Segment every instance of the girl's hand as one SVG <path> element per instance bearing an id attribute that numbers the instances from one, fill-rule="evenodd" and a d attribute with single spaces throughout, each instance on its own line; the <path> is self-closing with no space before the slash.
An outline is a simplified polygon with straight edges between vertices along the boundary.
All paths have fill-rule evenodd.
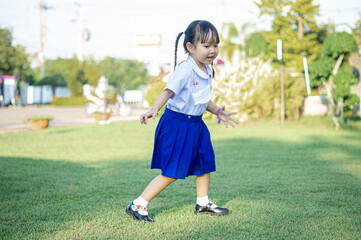
<path id="1" fill-rule="evenodd" d="M 152 108 L 147 112 L 145 113 L 140 116 L 140 123 L 143 124 L 147 124 L 148 119 L 151 118 L 155 119 L 158 114 L 158 110 L 154 108 Z"/>
<path id="2" fill-rule="evenodd" d="M 219 116 L 218 116 L 220 120 L 224 122 L 226 128 L 228 128 L 228 124 L 230 124 L 233 128 L 234 126 L 231 121 L 232 121 L 237 124 L 238 124 L 238 121 L 235 120 L 230 116 L 236 114 L 236 112 L 228 112 L 224 111 L 225 109 L 224 105 L 219 113 Z"/>

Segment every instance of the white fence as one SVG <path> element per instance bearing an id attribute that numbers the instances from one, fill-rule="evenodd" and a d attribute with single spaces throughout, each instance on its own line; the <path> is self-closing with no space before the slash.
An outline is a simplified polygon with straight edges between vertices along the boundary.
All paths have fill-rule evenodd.
<path id="1" fill-rule="evenodd" d="M 50 85 L 34 86 L 30 86 L 27 84 L 21 84 L 20 88 L 21 102 L 22 105 L 41 104 L 50 104 L 52 101 L 53 97 L 68 97 L 70 96 L 70 92 L 68 88 L 66 87 L 56 87 L 55 90 L 55 95 L 53 95 L 53 90 Z"/>
<path id="2" fill-rule="evenodd" d="M 141 107 L 149 107 L 149 105 L 145 99 L 145 96 L 144 91 L 140 90 L 126 90 L 124 94 L 124 102 L 130 105 L 133 105 Z"/>

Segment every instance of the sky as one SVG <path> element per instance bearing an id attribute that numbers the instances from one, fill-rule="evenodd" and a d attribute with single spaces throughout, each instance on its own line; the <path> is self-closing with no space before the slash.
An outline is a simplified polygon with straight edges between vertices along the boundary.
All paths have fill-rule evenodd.
<path id="1" fill-rule="evenodd" d="M 168 56 L 173 55 L 175 38 L 178 33 L 184 31 L 190 22 L 197 19 L 203 19 L 212 22 L 220 32 L 222 22 L 234 22 L 239 29 L 244 23 L 251 23 L 255 25 L 249 30 L 269 30 L 271 25 L 270 18 L 264 17 L 258 18 L 258 9 L 252 0 L 183 0 L 179 1 L 169 0 L 133 0 L 129 1 L 119 0 L 42 0 L 49 8 L 46 15 L 45 58 L 54 59 L 58 57 L 67 58 L 76 55 L 78 44 L 78 38 L 80 2 L 84 3 L 83 7 L 84 28 L 90 31 L 90 40 L 84 43 L 84 52 L 85 58 L 92 56 L 96 59 L 101 59 L 107 56 L 132 59 L 136 58 L 135 39 L 136 34 L 161 34 L 161 54 Z M 0 28 L 11 28 L 14 39 L 13 43 L 25 46 L 27 51 L 35 56 L 40 46 L 40 15 L 39 4 L 41 0 L 0 0 Z M 318 23 L 334 22 L 338 29 L 349 31 L 351 26 L 360 18 L 361 8 L 360 0 L 315 0 L 314 2 L 320 4 L 320 15 L 317 19 Z"/>

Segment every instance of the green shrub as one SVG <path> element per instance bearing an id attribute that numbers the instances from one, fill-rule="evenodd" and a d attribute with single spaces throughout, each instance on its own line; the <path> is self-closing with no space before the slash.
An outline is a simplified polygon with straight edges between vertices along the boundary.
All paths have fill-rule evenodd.
<path id="1" fill-rule="evenodd" d="M 263 54 L 264 55 L 268 54 L 267 43 L 264 37 L 263 32 L 255 32 L 248 35 L 245 40 L 245 49 L 246 56 L 251 57 L 255 57 Z"/>
<path id="2" fill-rule="evenodd" d="M 156 100 L 158 96 L 162 91 L 165 88 L 166 84 L 165 82 L 161 81 L 156 81 L 158 82 L 153 82 L 149 87 L 149 89 L 148 89 L 145 97 L 150 106 L 154 106 L 153 105 Z M 165 108 L 163 106 L 163 108 L 159 110 L 159 114 L 161 114 L 163 113 Z"/>
<path id="3" fill-rule="evenodd" d="M 48 75 L 42 78 L 40 81 L 35 84 L 37 85 L 50 85 L 54 87 L 57 86 L 67 86 L 67 81 L 62 74 L 58 73 L 56 74 L 54 74 Z"/>
<path id="4" fill-rule="evenodd" d="M 72 96 L 70 97 L 53 97 L 53 99 L 51 105 L 56 106 L 85 106 L 86 102 L 85 98 L 82 96 Z"/>
<path id="5" fill-rule="evenodd" d="M 281 103 L 280 84 L 280 73 L 272 68 L 269 61 L 265 62 L 259 57 L 255 58 L 243 59 L 240 64 L 241 68 L 223 78 L 216 78 L 213 83 L 213 88 L 214 96 L 213 101 L 219 106 L 226 106 L 227 111 L 238 112 L 234 117 L 242 123 L 250 119 L 273 118 L 280 118 L 280 107 Z M 305 84 L 302 77 L 294 78 L 289 75 L 286 71 L 285 78 L 285 113 L 287 118 L 293 120 L 298 120 L 300 116 L 300 109 L 303 103 L 303 97 L 306 92 Z"/>
<path id="6" fill-rule="evenodd" d="M 344 32 L 338 32 L 336 33 L 330 34 L 325 40 L 323 47 L 322 52 L 325 56 L 329 56 L 335 59 L 336 59 L 343 53 L 350 53 L 354 52 L 357 48 L 356 40 L 355 39 L 351 34 Z"/>
<path id="7" fill-rule="evenodd" d="M 310 81 L 312 89 L 316 89 L 322 85 L 322 81 L 324 81 L 328 79 L 328 78 L 331 74 L 334 66 L 336 62 L 336 60 L 330 57 L 326 56 L 323 57 L 315 61 L 310 65 L 309 69 L 310 77 L 311 81 Z"/>
<path id="8" fill-rule="evenodd" d="M 349 65 L 345 64 L 344 63 L 338 72 L 333 78 L 334 82 L 334 87 L 332 90 L 333 97 L 335 98 L 336 102 L 339 102 L 341 98 L 343 106 L 346 110 L 352 109 L 355 104 L 356 106 L 359 102 L 359 97 L 351 93 L 351 86 L 355 85 L 356 84 L 358 80 L 354 75 L 352 72 L 353 71 L 353 67 Z"/>
<path id="9" fill-rule="evenodd" d="M 256 116 L 259 118 L 263 117 L 270 118 L 281 118 L 281 89 L 280 74 L 281 73 L 277 72 L 264 81 L 263 81 L 253 96 L 251 101 L 251 105 L 257 112 Z M 289 73 L 285 72 L 285 114 L 287 119 L 292 120 L 298 120 L 300 117 L 300 109 L 303 103 L 303 97 L 306 93 L 305 81 L 304 81 L 303 77 L 291 77 Z"/>

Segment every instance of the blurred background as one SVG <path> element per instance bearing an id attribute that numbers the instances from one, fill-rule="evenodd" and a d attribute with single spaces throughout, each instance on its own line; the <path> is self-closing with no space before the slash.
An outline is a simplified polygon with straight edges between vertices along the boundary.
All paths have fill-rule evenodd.
<path id="1" fill-rule="evenodd" d="M 214 101 L 240 112 L 237 117 L 242 123 L 252 119 L 269 118 L 297 120 L 304 115 L 328 115 L 333 117 L 335 124 L 342 122 L 345 114 L 356 116 L 360 114 L 360 72 L 361 8 L 358 0 L 337 1 L 333 0 L 267 0 L 247 1 L 225 0 L 189 1 L 144 0 L 126 1 L 106 0 L 102 1 L 90 0 L 16 0 L 0 2 L 0 78 L 0 106 L 11 108 L 35 106 L 41 104 L 50 104 L 54 106 L 84 106 L 87 113 L 108 111 L 120 115 L 130 115 L 132 109 L 149 107 L 163 88 L 173 68 L 175 38 L 178 33 L 184 31 L 190 22 L 197 19 L 208 20 L 215 25 L 221 36 L 220 54 L 214 63 L 216 70 L 214 82 Z M 179 47 L 179 58 L 184 57 L 183 49 Z"/>

